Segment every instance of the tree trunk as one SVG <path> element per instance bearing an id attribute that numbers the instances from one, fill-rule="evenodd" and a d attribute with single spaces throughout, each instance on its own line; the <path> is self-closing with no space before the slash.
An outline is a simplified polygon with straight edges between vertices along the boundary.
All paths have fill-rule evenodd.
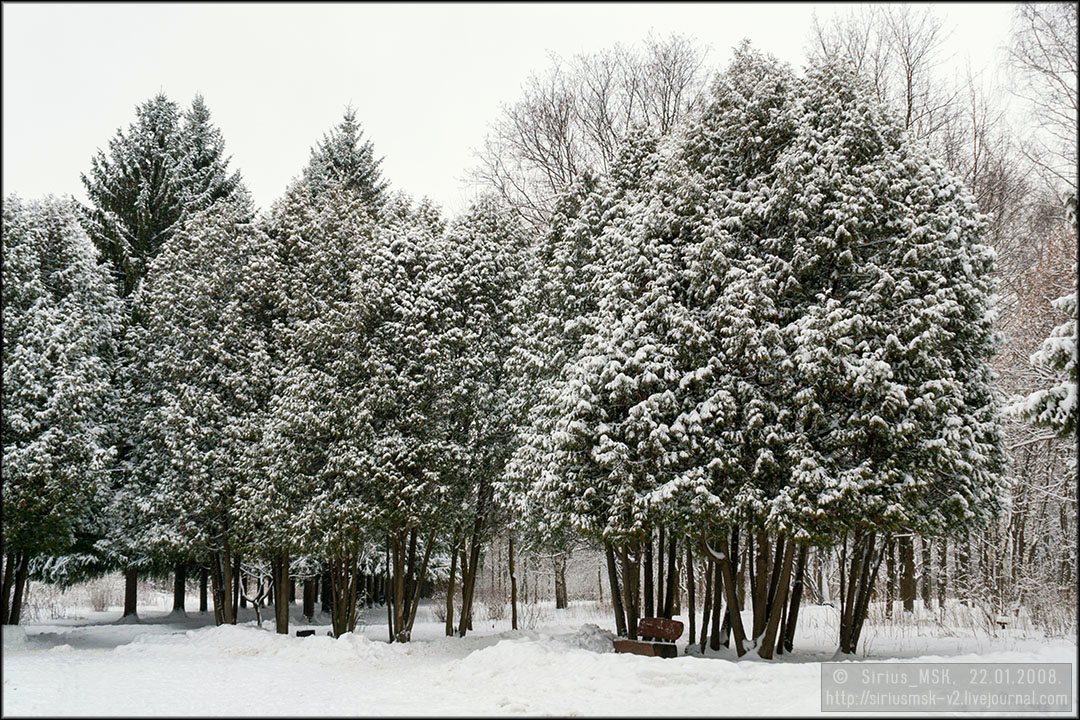
<path id="1" fill-rule="evenodd" d="M 756 643 L 764 631 L 767 620 L 767 609 L 770 580 L 770 543 L 768 537 L 765 533 L 757 533 L 756 538 L 756 554 L 754 558 L 754 564 L 751 575 L 752 581 L 753 615 L 752 636 Z"/>
<path id="2" fill-rule="evenodd" d="M 673 534 L 667 538 L 668 548 L 666 587 L 664 599 L 662 617 L 669 619 L 672 618 L 678 575 L 676 566 L 677 550 L 677 545 L 676 536 Z"/>
<path id="3" fill-rule="evenodd" d="M 647 532 L 644 548 L 644 585 L 643 589 L 644 595 L 644 613 L 641 617 L 655 617 L 653 590 L 653 553 L 652 534 L 651 529 Z"/>
<path id="4" fill-rule="evenodd" d="M 920 538 L 922 554 L 921 595 L 924 608 L 928 610 L 931 608 L 931 601 L 933 581 L 932 560 L 932 547 L 930 538 L 924 536 Z"/>
<path id="5" fill-rule="evenodd" d="M 277 552 L 272 559 L 272 568 L 275 593 L 275 616 L 277 633 L 287 635 L 289 631 L 289 604 L 288 600 L 289 582 L 289 558 L 286 552 Z"/>
<path id="6" fill-rule="evenodd" d="M 723 594 L 722 577 L 722 572 L 719 563 L 714 563 L 713 572 L 713 598 L 714 598 L 711 618 L 710 641 L 709 645 L 712 650 L 718 651 L 720 647 L 720 631 L 722 612 L 722 604 L 720 600 Z"/>
<path id="7" fill-rule="evenodd" d="M 16 563 L 16 555 L 13 553 L 8 553 L 5 558 L 4 570 L 2 584 L 2 598 L 0 598 L 0 624 L 9 624 L 10 614 L 9 609 L 11 606 L 11 594 L 14 582 L 14 567 Z"/>
<path id="8" fill-rule="evenodd" d="M 705 564 L 703 579 L 703 583 L 705 588 L 705 594 L 703 604 L 703 611 L 699 643 L 700 652 L 704 653 L 708 637 L 708 629 L 712 612 L 713 597 L 712 592 L 714 584 L 712 580 L 714 560 L 710 557 Z"/>
<path id="9" fill-rule="evenodd" d="M 736 648 L 737 656 L 741 657 L 747 652 L 745 632 L 741 620 L 740 607 L 737 600 L 736 591 L 730 558 L 731 550 L 727 551 L 718 560 L 721 570 L 725 595 L 728 607 L 732 633 Z M 728 548 L 732 547 L 726 541 L 726 535 L 722 547 Z"/>
<path id="10" fill-rule="evenodd" d="M 315 597 L 317 582 L 317 578 L 309 578 L 304 580 L 303 585 L 303 614 L 309 623 L 313 621 L 315 602 Z"/>
<path id="11" fill-rule="evenodd" d="M 391 564 L 392 544 L 391 537 L 388 533 L 386 537 L 385 558 L 386 571 L 383 580 L 383 598 L 384 596 L 387 612 L 389 642 L 393 642 L 394 638 L 393 615 L 393 606 L 389 584 L 389 578 L 391 574 Z"/>
<path id="12" fill-rule="evenodd" d="M 565 555 L 560 554 L 556 554 L 553 559 L 553 563 L 555 592 L 555 605 L 556 609 L 564 609 L 568 606 L 566 580 L 566 560 Z"/>
<path id="13" fill-rule="evenodd" d="M 414 592 L 406 621 L 406 642 L 411 638 L 411 631 L 413 627 L 423 584 L 434 542 L 434 532 L 427 537 L 425 544 L 425 552 L 414 582 Z"/>
<path id="14" fill-rule="evenodd" d="M 605 554 L 613 608 L 615 619 L 617 636 L 622 637 L 628 637 L 625 609 L 623 603 L 623 597 L 618 578 L 614 549 L 610 541 L 605 540 Z"/>
<path id="15" fill-rule="evenodd" d="M 199 610 L 202 614 L 208 611 L 208 592 L 209 570 L 205 567 L 200 567 L 200 591 Z"/>
<path id="16" fill-rule="evenodd" d="M 640 587 L 639 589 L 640 572 L 639 559 L 640 546 L 636 541 L 633 546 L 629 547 L 625 543 L 620 549 L 623 571 L 623 602 L 627 617 L 627 636 L 631 639 L 637 639 L 637 625 L 639 617 Z"/>
<path id="17" fill-rule="evenodd" d="M 896 559 L 896 544 L 895 540 L 889 540 L 887 550 L 887 565 L 886 594 L 885 611 L 886 617 L 892 618 L 896 596 L 897 584 Z"/>
<path id="18" fill-rule="evenodd" d="M 129 567 L 125 569 L 125 596 L 124 609 L 122 617 L 137 616 L 137 599 L 138 571 L 133 567 Z"/>
<path id="19" fill-rule="evenodd" d="M 178 562 L 175 566 L 174 575 L 174 584 L 173 613 L 185 613 L 186 589 L 186 564 L 182 562 Z"/>
<path id="20" fill-rule="evenodd" d="M 808 545 L 801 545 L 796 562 L 795 577 L 792 589 L 790 602 L 783 640 L 783 649 L 789 653 L 793 648 L 793 643 L 804 585 L 804 577 L 808 551 Z"/>
<path id="21" fill-rule="evenodd" d="M 511 594 L 512 626 L 514 630 L 518 629 L 517 582 L 515 568 L 514 543 L 513 533 L 511 533 L 509 538 L 508 549 L 508 559 L 510 580 Z"/>
<path id="22" fill-rule="evenodd" d="M 900 592 L 904 612 L 913 612 L 916 595 L 914 543 L 911 534 L 907 534 L 899 538 L 900 560 L 901 569 Z"/>
<path id="23" fill-rule="evenodd" d="M 666 588 L 665 577 L 665 547 L 666 533 L 664 527 L 660 527 L 658 533 L 656 563 L 657 567 L 656 584 L 656 604 L 655 611 L 657 617 L 666 617 L 664 613 Z"/>
<path id="24" fill-rule="evenodd" d="M 779 574 L 770 602 L 769 615 L 766 628 L 759 650 L 759 657 L 766 659 L 772 659 L 776 643 L 777 634 L 779 627 L 781 614 L 786 602 L 794 551 L 794 543 L 786 540 L 781 536 L 778 540 L 778 553 L 783 546 L 783 553 L 782 558 L 778 560 Z"/>
<path id="25" fill-rule="evenodd" d="M 222 575 L 219 554 L 215 552 L 210 559 L 211 564 L 210 569 L 211 593 L 213 599 L 214 609 L 215 625 L 220 626 L 224 623 L 223 599 L 222 584 Z"/>
<path id="26" fill-rule="evenodd" d="M 458 538 L 456 532 L 451 545 L 451 563 L 449 574 L 445 607 L 446 616 L 445 619 L 445 635 L 450 638 L 454 633 L 453 616 L 453 604 L 455 588 L 455 580 L 458 556 L 457 551 Z M 511 574 L 513 573 L 513 542 L 511 538 L 510 544 L 511 550 L 510 558 Z M 514 621 L 514 627 L 516 630 L 516 606 L 515 604 Z"/>
<path id="27" fill-rule="evenodd" d="M 235 555 L 233 561 L 232 584 L 232 600 L 231 604 L 232 620 L 233 624 L 237 623 L 240 600 L 241 561 L 240 555 Z"/>
<path id="28" fill-rule="evenodd" d="M 474 597 L 476 581 L 479 565 L 481 546 L 482 518 L 479 511 L 474 522 L 468 565 L 468 576 L 463 579 L 463 598 L 461 618 L 459 624 L 459 637 L 465 637 L 467 630 L 471 629 L 472 619 L 472 608 Z"/>
<path id="29" fill-rule="evenodd" d="M 938 598 L 938 607 L 940 613 L 945 608 L 946 592 L 948 580 L 947 565 L 947 539 L 943 537 L 938 544 L 939 555 L 938 586 L 937 592 Z"/>
<path id="30" fill-rule="evenodd" d="M 25 553 L 18 554 L 18 561 L 14 575 L 14 585 L 9 616 L 6 622 L 11 625 L 19 625 L 21 617 L 21 611 L 24 604 L 28 585 L 27 574 L 29 559 L 29 555 Z"/>
<path id="31" fill-rule="evenodd" d="M 686 543 L 686 562 L 688 605 L 689 638 L 689 642 L 692 646 L 696 635 L 695 628 L 696 615 L 694 575 L 693 558 L 691 546 L 689 542 Z"/>
<path id="32" fill-rule="evenodd" d="M 330 614 L 332 611 L 332 582 L 329 567 L 329 562 L 321 575 L 321 608 L 324 613 Z"/>

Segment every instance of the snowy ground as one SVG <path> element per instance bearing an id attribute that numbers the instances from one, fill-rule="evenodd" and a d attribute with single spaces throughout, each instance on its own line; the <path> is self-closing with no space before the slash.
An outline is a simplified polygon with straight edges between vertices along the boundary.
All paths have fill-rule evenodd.
<path id="1" fill-rule="evenodd" d="M 464 639 L 445 638 L 429 607 L 422 606 L 411 644 L 388 644 L 385 610 L 376 607 L 366 612 L 362 629 L 337 641 L 327 636 L 328 624 L 314 625 L 316 637 L 279 636 L 272 632 L 272 620 L 256 626 L 251 609 L 241 612 L 241 625 L 213 628 L 212 617 L 194 612 L 183 618 L 170 617 L 163 606 L 142 609 L 138 624 L 117 624 L 118 612 L 79 612 L 80 617 L 3 628 L 3 715 L 511 715 L 819 715 L 820 664 L 835 652 L 836 612 L 832 607 L 805 607 L 802 612 L 795 653 L 776 661 L 734 660 L 731 651 L 667 660 L 612 653 L 607 629 L 613 622 L 590 601 L 559 611 L 541 605 L 524 609 L 523 617 L 534 629 L 510 631 L 509 620 L 476 622 L 476 631 Z M 1074 662 L 1074 705 L 1068 716 L 1076 716 L 1075 639 L 1042 639 L 924 620 L 917 625 L 875 624 L 865 629 L 866 651 L 860 660 L 900 659 L 930 662 Z M 305 629 L 296 606 L 296 622 L 289 630 Z"/>

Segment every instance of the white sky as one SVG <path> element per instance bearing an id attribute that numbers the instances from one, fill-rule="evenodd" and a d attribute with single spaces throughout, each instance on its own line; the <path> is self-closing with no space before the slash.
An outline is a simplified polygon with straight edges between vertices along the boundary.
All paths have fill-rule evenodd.
<path id="1" fill-rule="evenodd" d="M 464 178 L 501 104 L 515 101 L 528 74 L 548 68 L 548 51 L 567 57 L 620 43 L 635 45 L 649 33 L 683 32 L 709 48 L 708 65 L 722 67 L 741 38 L 800 67 L 814 9 L 823 18 L 853 7 L 847 4 L 770 3 L 556 4 L 3 4 L 3 195 L 71 194 L 86 200 L 80 179 L 94 152 L 134 119 L 134 107 L 161 90 L 183 107 L 200 91 L 225 137 L 227 150 L 260 207 L 268 207 L 306 163 L 310 148 L 336 122 L 351 101 L 394 189 L 404 189 L 417 198 L 427 195 L 452 213 L 462 209 L 472 194 Z M 1007 39 L 1012 3 L 937 3 L 936 10 L 954 31 L 945 51 L 957 62 L 993 72 Z"/>

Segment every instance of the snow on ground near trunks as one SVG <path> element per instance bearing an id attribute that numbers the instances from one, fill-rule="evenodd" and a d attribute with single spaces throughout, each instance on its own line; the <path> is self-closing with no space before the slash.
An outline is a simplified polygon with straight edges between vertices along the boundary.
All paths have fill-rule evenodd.
<path id="1" fill-rule="evenodd" d="M 476 631 L 464 639 L 446 637 L 427 607 L 422 607 L 411 644 L 388 644 L 384 609 L 369 609 L 358 632 L 336 640 L 326 636 L 329 624 L 307 626 L 296 613 L 289 637 L 276 635 L 265 616 L 260 630 L 250 609 L 242 612 L 240 626 L 212 627 L 212 615 L 193 613 L 179 620 L 159 610 L 143 610 L 138 624 L 117 624 L 118 613 L 83 612 L 83 618 L 3 629 L 3 715 L 511 715 L 819 715 L 820 662 L 830 660 L 835 649 L 835 609 L 809 606 L 802 611 L 796 652 L 773 662 L 734 659 L 731 650 L 666 660 L 612 653 L 608 617 L 586 602 L 561 612 L 547 607 L 535 630 L 507 631 L 509 621 L 475 622 Z M 1074 705 L 1070 715 L 1076 716 L 1075 639 L 1038 640 L 1005 631 L 992 636 L 985 631 L 952 630 L 921 624 L 917 626 L 871 625 L 863 632 L 868 651 L 858 659 L 936 662 L 1074 662 Z M 295 629 L 317 629 L 315 637 L 296 638 Z"/>

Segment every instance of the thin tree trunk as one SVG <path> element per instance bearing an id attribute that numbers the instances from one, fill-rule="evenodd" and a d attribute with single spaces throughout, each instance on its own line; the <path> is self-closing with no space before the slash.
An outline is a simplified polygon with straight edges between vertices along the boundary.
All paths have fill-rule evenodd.
<path id="1" fill-rule="evenodd" d="M 753 617 L 752 636 L 756 644 L 764 630 L 767 620 L 767 609 L 770 580 L 769 564 L 770 552 L 770 543 L 765 533 L 757 533 L 756 538 L 756 552 L 752 574 Z"/>
<path id="2" fill-rule="evenodd" d="M 434 533 L 428 535 L 425 545 L 425 552 L 414 585 L 414 593 L 408 615 L 406 627 L 406 640 L 411 639 L 411 631 L 413 627 L 424 580 L 426 573 L 434 541 Z"/>
<path id="3" fill-rule="evenodd" d="M 24 604 L 28 584 L 27 573 L 30 556 L 25 553 L 18 554 L 18 562 L 15 570 L 14 585 L 9 617 L 8 618 L 8 624 L 13 625 L 19 625 L 21 617 L 21 611 Z"/>
<path id="4" fill-rule="evenodd" d="M 921 595 L 924 607 L 929 610 L 931 607 L 931 600 L 933 584 L 933 579 L 932 544 L 930 538 L 924 536 L 920 538 L 922 554 Z"/>
<path id="5" fill-rule="evenodd" d="M 722 604 L 719 599 L 723 596 L 722 573 L 719 563 L 714 563 L 713 582 L 713 596 L 714 600 L 712 610 L 710 636 L 710 648 L 715 651 L 719 650 L 721 644 L 720 631 L 722 612 Z"/>
<path id="6" fill-rule="evenodd" d="M 202 614 L 208 611 L 208 592 L 209 570 L 205 567 L 200 567 L 200 591 L 199 610 Z"/>
<path id="7" fill-rule="evenodd" d="M 789 609 L 783 637 L 783 648 L 789 653 L 793 648 L 793 643 L 804 585 L 804 578 L 808 552 L 808 545 L 800 545 L 799 552 L 796 562 L 795 577 L 792 589 Z"/>
<path id="8" fill-rule="evenodd" d="M 326 566 L 320 577 L 321 579 L 321 608 L 324 613 L 332 613 L 332 581 L 329 563 L 326 563 Z"/>
<path id="9" fill-rule="evenodd" d="M 310 624 L 313 620 L 315 604 L 315 596 L 317 584 L 317 578 L 308 578 L 303 581 L 303 615 Z"/>
<path id="10" fill-rule="evenodd" d="M 451 545 L 451 563 L 449 575 L 445 608 L 446 613 L 445 622 L 445 636 L 450 637 L 454 635 L 453 614 L 454 610 L 453 606 L 455 587 L 455 580 L 458 556 L 457 551 L 458 538 L 456 532 Z M 511 551 L 511 572 L 513 572 L 513 556 Z M 516 611 L 515 613 L 515 627 L 516 629 Z M 512 551 L 512 539 L 511 541 L 511 549 Z"/>
<path id="11" fill-rule="evenodd" d="M 273 580 L 275 588 L 275 616 L 277 633 L 287 635 L 289 631 L 289 604 L 288 600 L 289 580 L 289 558 L 287 553 L 279 552 L 274 555 L 272 562 L 274 576 Z"/>
<path id="12" fill-rule="evenodd" d="M 178 562 L 175 566 L 174 573 L 174 584 L 173 613 L 185 613 L 186 589 L 186 564 L 182 562 Z"/>
<path id="13" fill-rule="evenodd" d="M 137 596 L 138 572 L 136 568 L 132 567 L 128 567 L 125 571 L 125 598 L 124 609 L 122 617 L 137 616 Z"/>
<path id="14" fill-rule="evenodd" d="M 224 539 L 221 557 L 221 570 L 223 574 L 222 580 L 223 600 L 222 606 L 223 612 L 223 623 L 230 624 L 236 624 L 235 616 L 232 611 L 233 605 L 233 575 L 232 554 L 227 534 Z"/>
<path id="15" fill-rule="evenodd" d="M 638 555 L 639 547 L 629 548 L 625 543 L 620 549 L 623 571 L 623 580 L 622 587 L 624 596 L 623 601 L 627 616 L 627 638 L 637 640 L 638 611 L 640 599 L 638 583 L 640 570 Z"/>
<path id="16" fill-rule="evenodd" d="M 937 591 L 939 612 L 944 609 L 946 600 L 946 591 L 948 582 L 947 563 L 947 538 L 944 537 L 939 540 L 938 546 L 939 554 L 938 587 Z"/>
<path id="17" fill-rule="evenodd" d="M 759 657 L 766 659 L 771 659 L 775 650 L 777 634 L 779 627 L 780 619 L 787 597 L 794 551 L 794 543 L 787 541 L 782 535 L 778 540 L 778 545 L 782 545 L 783 549 L 782 559 L 779 560 L 779 576 L 774 590 L 767 624 L 759 651 Z"/>
<path id="18" fill-rule="evenodd" d="M 666 591 L 665 574 L 665 545 L 666 535 L 665 528 L 661 526 L 658 531 L 656 562 L 657 567 L 656 582 L 656 604 L 655 611 L 657 617 L 666 617 L 665 612 L 665 595 Z"/>
<path id="19" fill-rule="evenodd" d="M 737 600 L 734 576 L 728 551 L 717 559 L 720 565 L 725 595 L 729 611 L 732 633 L 736 647 L 737 656 L 741 657 L 747 652 L 745 632 L 741 620 L 740 607 Z M 722 547 L 731 547 L 727 542 L 726 535 Z"/>
<path id="20" fill-rule="evenodd" d="M 618 578 L 614 549 L 610 541 L 605 540 L 605 552 L 613 609 L 615 616 L 617 636 L 628 638 L 625 611 L 623 603 L 623 595 Z"/>
<path id="21" fill-rule="evenodd" d="M 511 592 L 512 629 L 518 629 L 517 582 L 515 568 L 514 541 L 512 532 L 510 533 L 508 547 L 508 558 Z"/>
<path id="22" fill-rule="evenodd" d="M 913 612 L 916 595 L 914 548 L 913 538 L 910 533 L 899 538 L 901 573 L 901 580 L 900 591 L 904 612 Z"/>
<path id="23" fill-rule="evenodd" d="M 714 560 L 710 558 L 706 560 L 704 569 L 703 582 L 705 589 L 705 594 L 703 604 L 703 611 L 700 634 L 699 645 L 700 652 L 704 653 L 708 637 L 708 628 L 711 616 L 713 599 L 712 592 L 714 584 L 712 580 Z"/>
<path id="24" fill-rule="evenodd" d="M 673 534 L 667 538 L 668 546 L 668 553 L 666 585 L 666 590 L 664 600 L 662 617 L 671 619 L 672 617 L 676 594 L 676 587 L 678 579 L 678 575 L 676 566 L 677 562 L 677 543 L 676 536 Z"/>
<path id="25" fill-rule="evenodd" d="M 2 599 L 0 599 L 0 624 L 9 624 L 10 614 L 9 609 L 11 605 L 11 594 L 14 582 L 14 567 L 16 563 L 16 555 L 13 553 L 8 553 L 5 557 L 5 561 L 2 585 Z"/>
<path id="26" fill-rule="evenodd" d="M 889 540 L 887 550 L 887 567 L 886 590 L 885 613 L 888 618 L 892 617 L 895 603 L 897 586 L 896 559 L 896 540 Z"/>
<path id="27" fill-rule="evenodd" d="M 641 617 L 655 617 L 654 607 L 653 586 L 653 554 L 652 533 L 651 529 L 647 532 L 644 547 L 644 585 L 643 589 L 644 595 L 644 615 Z"/>
<path id="28" fill-rule="evenodd" d="M 695 630 L 696 619 L 695 594 L 694 574 L 693 559 L 691 545 L 688 541 L 686 544 L 686 562 L 688 605 L 688 611 L 689 633 L 690 644 L 693 644 L 696 635 Z"/>
<path id="29" fill-rule="evenodd" d="M 220 627 L 224 622 L 222 582 L 222 577 L 219 553 L 216 552 L 211 555 L 210 577 L 211 583 L 211 593 L 213 597 L 215 624 Z"/>
<path id="30" fill-rule="evenodd" d="M 386 567 L 386 571 L 383 581 L 383 596 L 385 600 L 387 611 L 389 642 L 393 642 L 394 638 L 393 621 L 393 606 L 390 589 L 388 585 L 388 580 L 391 573 L 391 540 L 389 532 L 386 537 L 385 559 Z"/>
<path id="31" fill-rule="evenodd" d="M 238 620 L 238 614 L 240 599 L 241 561 L 240 555 L 235 555 L 233 563 L 232 582 L 232 600 L 231 604 L 232 620 L 234 625 Z"/>

